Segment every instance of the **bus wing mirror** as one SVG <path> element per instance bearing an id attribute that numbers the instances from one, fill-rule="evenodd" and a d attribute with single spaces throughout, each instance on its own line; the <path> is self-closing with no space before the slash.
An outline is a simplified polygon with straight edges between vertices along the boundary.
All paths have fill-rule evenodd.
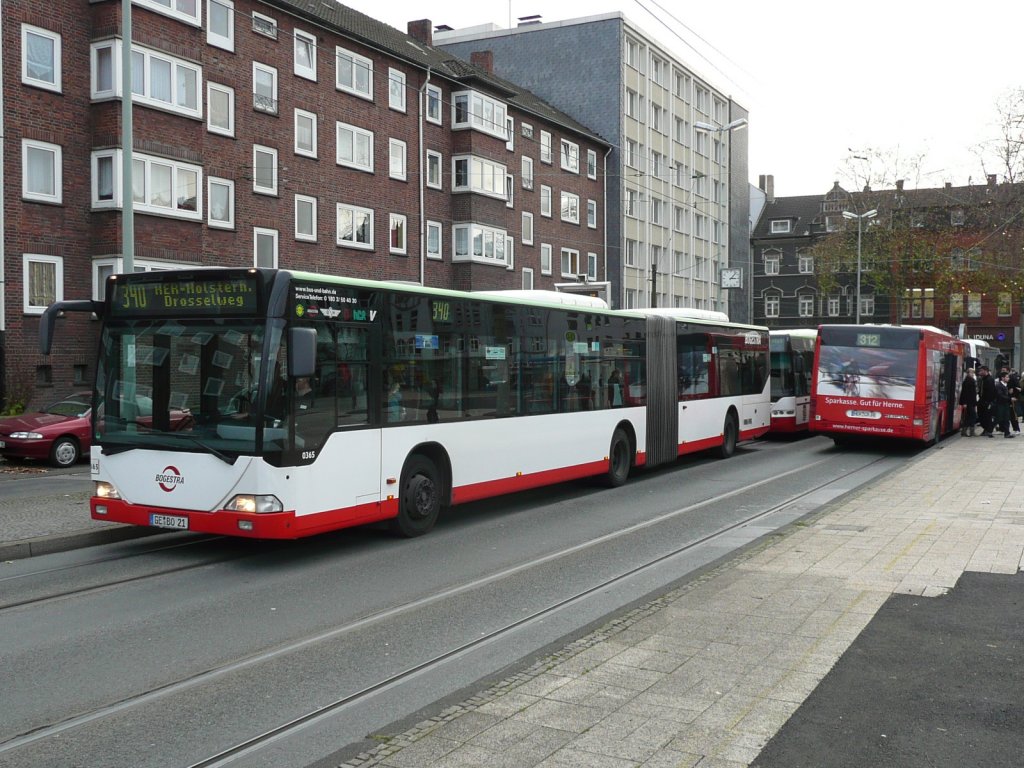
<path id="1" fill-rule="evenodd" d="M 288 372 L 290 377 L 310 377 L 315 374 L 316 366 L 317 334 L 315 329 L 309 328 L 298 328 L 294 327 L 289 329 L 288 336 Z"/>
<path id="2" fill-rule="evenodd" d="M 50 355 L 55 328 L 56 320 L 66 312 L 70 311 L 95 313 L 98 317 L 103 315 L 103 302 L 91 300 L 72 300 L 51 303 L 44 312 L 41 318 L 39 334 L 39 352 L 44 355 Z"/>

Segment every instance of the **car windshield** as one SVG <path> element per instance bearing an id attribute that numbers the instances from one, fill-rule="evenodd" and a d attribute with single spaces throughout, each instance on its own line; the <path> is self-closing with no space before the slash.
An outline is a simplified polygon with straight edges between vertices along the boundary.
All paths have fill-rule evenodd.
<path id="1" fill-rule="evenodd" d="M 82 417 L 88 414 L 90 408 L 89 395 L 77 395 L 69 397 L 45 407 L 42 412 L 49 414 L 70 417 Z"/>

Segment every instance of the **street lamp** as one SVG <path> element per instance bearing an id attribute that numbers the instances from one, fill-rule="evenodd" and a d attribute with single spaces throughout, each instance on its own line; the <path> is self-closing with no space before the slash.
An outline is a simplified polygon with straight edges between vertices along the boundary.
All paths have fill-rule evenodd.
<path id="1" fill-rule="evenodd" d="M 877 210 L 873 209 L 859 215 L 849 211 L 843 211 L 842 216 L 847 219 L 857 220 L 858 224 L 857 257 L 856 282 L 856 324 L 861 324 L 861 256 L 862 234 L 862 225 L 864 220 L 874 218 L 877 214 Z"/>

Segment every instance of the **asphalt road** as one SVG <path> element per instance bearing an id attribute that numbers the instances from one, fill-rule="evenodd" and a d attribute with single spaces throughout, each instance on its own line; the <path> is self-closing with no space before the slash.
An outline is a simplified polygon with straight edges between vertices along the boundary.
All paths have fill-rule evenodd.
<path id="1" fill-rule="evenodd" d="M 173 534 L 10 563 L 0 574 L 0 686 L 6 703 L 0 710 L 0 764 L 11 767 L 44 765 L 186 766 L 324 707 L 327 713 L 287 732 L 239 765 L 297 765 L 360 751 L 373 731 L 426 713 L 529 660 L 723 557 L 906 461 L 910 456 L 863 449 L 838 451 L 823 437 L 791 442 L 758 442 L 726 462 L 698 456 L 638 476 L 617 490 L 579 482 L 455 508 L 426 538 L 398 541 L 371 527 L 293 543 L 262 543 Z"/>

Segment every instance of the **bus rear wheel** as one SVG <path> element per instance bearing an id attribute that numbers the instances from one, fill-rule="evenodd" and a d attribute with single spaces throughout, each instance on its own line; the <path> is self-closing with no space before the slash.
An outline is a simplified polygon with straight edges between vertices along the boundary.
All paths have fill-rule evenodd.
<path id="1" fill-rule="evenodd" d="M 442 486 L 439 473 L 433 462 L 426 457 L 417 455 L 409 458 L 403 471 L 398 516 L 391 521 L 391 528 L 397 534 L 409 538 L 425 534 L 431 530 L 436 522 L 440 513 Z"/>
<path id="2" fill-rule="evenodd" d="M 723 428 L 723 442 L 719 449 L 719 456 L 724 459 L 730 458 L 735 452 L 738 440 L 738 426 L 736 416 L 732 411 L 727 414 Z"/>
<path id="3" fill-rule="evenodd" d="M 628 436 L 622 428 L 617 428 L 612 435 L 609 451 L 609 466 L 604 482 L 610 487 L 618 487 L 624 484 L 628 478 L 632 467 L 632 446 Z"/>

